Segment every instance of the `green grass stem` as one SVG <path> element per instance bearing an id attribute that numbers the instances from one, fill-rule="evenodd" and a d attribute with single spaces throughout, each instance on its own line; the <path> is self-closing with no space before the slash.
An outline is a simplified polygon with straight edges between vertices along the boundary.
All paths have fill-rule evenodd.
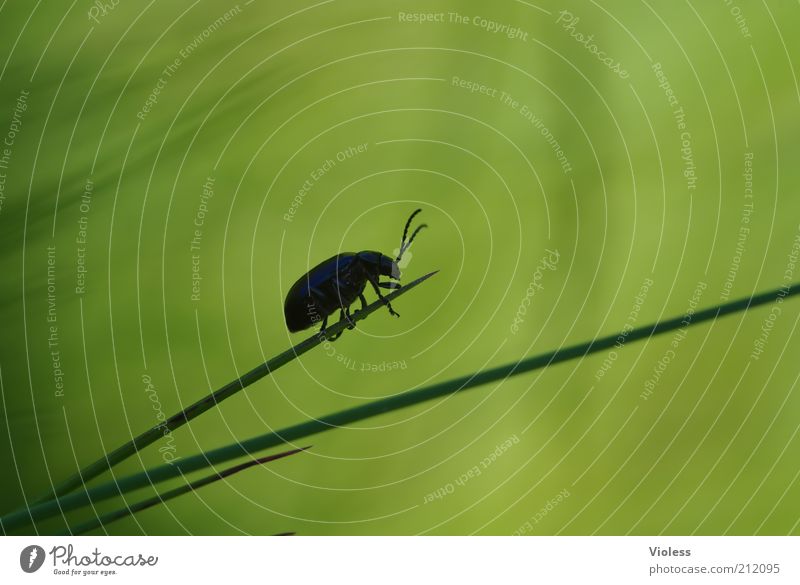
<path id="1" fill-rule="evenodd" d="M 146 431 L 85 467 L 57 486 L 50 492 L 35 502 L 40 503 L 68 493 L 80 487 L 85 487 L 86 483 L 163 437 L 167 431 L 171 432 L 211 409 L 255 382 L 267 376 L 345 329 L 347 322 L 339 322 L 327 328 L 325 336 L 318 332 L 291 348 L 263 363 L 231 382 Z M 384 296 L 387 301 L 391 301 L 411 290 L 435 274 L 431 272 Z M 352 322 L 358 322 L 386 305 L 382 301 L 378 300 L 365 308 L 352 314 Z"/>
<path id="2" fill-rule="evenodd" d="M 317 418 L 164 465 L 86 490 L 76 492 L 8 514 L 0 519 L 0 524 L 6 531 L 29 523 L 48 518 L 126 493 L 243 456 L 250 456 L 254 453 L 332 429 L 457 393 L 491 382 L 497 381 L 614 347 L 620 334 L 611 335 L 531 357 L 386 398 Z M 625 334 L 626 344 L 708 321 L 797 295 L 800 291 L 799 283 L 694 312 L 689 320 L 683 315 L 630 330 Z"/>
<path id="3" fill-rule="evenodd" d="M 95 529 L 106 526 L 111 523 L 149 508 L 153 507 L 190 492 L 193 492 L 203 487 L 229 477 L 244 470 L 295 454 L 306 450 L 311 447 L 304 447 L 248 461 L 225 470 L 183 485 L 126 507 L 93 518 L 66 531 L 63 535 L 80 535 Z"/>

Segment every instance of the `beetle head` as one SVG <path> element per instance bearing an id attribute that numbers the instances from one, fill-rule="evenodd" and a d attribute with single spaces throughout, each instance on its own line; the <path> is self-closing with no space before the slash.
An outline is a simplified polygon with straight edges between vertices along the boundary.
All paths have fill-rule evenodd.
<path id="1" fill-rule="evenodd" d="M 367 270 L 377 275 L 387 276 L 396 280 L 400 279 L 400 270 L 396 262 L 390 257 L 376 251 L 363 251 L 357 255 Z"/>
<path id="2" fill-rule="evenodd" d="M 397 262 L 393 260 L 389 257 L 384 255 L 381 259 L 381 274 L 382 274 L 396 280 L 400 280 L 401 273 Z"/>
<path id="3" fill-rule="evenodd" d="M 419 225 L 413 232 L 410 238 L 406 239 L 408 235 L 409 228 L 414 217 L 422 210 L 417 208 L 410 216 L 405 225 L 398 254 L 395 259 L 375 251 L 363 251 L 358 253 L 358 257 L 365 269 L 376 275 L 380 275 L 389 277 L 395 280 L 400 280 L 401 272 L 399 265 L 404 253 L 408 250 L 419 231 L 426 227 L 426 224 Z"/>

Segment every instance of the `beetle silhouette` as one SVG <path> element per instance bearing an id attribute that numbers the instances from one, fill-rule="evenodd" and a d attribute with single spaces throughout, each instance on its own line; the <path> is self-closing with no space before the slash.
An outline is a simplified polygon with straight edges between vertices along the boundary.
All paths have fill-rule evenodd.
<path id="1" fill-rule="evenodd" d="M 321 321 L 321 333 L 325 332 L 329 316 L 339 309 L 341 320 L 349 321 L 348 329 L 353 329 L 355 325 L 351 320 L 350 305 L 359 298 L 363 309 L 368 305 L 363 291 L 369 281 L 377 295 L 386 305 L 391 315 L 400 316 L 382 294 L 380 288 L 395 289 L 399 287 L 400 273 L 398 263 L 417 235 L 427 224 L 421 224 L 413 232 L 410 238 L 406 241 L 411 222 L 422 209 L 416 209 L 406 222 L 398 255 L 395 259 L 376 251 L 347 252 L 336 255 L 319 264 L 297 280 L 287 293 L 284 305 L 285 321 L 290 332 L 297 332 L 311 327 Z M 392 280 L 379 282 L 381 276 L 387 276 Z M 342 331 L 330 339 L 337 340 Z"/>

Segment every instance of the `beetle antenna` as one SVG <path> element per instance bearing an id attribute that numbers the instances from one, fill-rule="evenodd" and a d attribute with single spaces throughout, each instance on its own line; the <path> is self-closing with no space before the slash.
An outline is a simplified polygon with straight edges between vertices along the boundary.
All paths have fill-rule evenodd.
<path id="1" fill-rule="evenodd" d="M 404 252 L 408 249 L 419 232 L 424 228 L 428 227 L 427 224 L 422 224 L 415 229 L 410 238 L 406 241 L 408 230 L 413 219 L 416 215 L 422 211 L 421 209 L 416 209 L 409 218 L 405 226 L 399 252 L 395 262 L 399 262 Z"/>
<path id="2" fill-rule="evenodd" d="M 413 219 L 416 215 L 422 211 L 421 209 L 416 209 L 411 215 L 407 221 L 404 229 L 403 234 L 401 241 L 400 249 L 402 250 L 406 241 L 406 237 L 411 223 Z"/>

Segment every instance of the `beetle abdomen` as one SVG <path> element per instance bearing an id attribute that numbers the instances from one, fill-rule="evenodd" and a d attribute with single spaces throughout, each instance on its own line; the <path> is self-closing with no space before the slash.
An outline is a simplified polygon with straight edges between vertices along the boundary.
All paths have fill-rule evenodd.
<path id="1" fill-rule="evenodd" d="M 348 307 L 364 291 L 366 280 L 361 271 L 354 269 L 358 263 L 355 253 L 342 253 L 319 264 L 299 279 L 290 289 L 285 300 L 284 309 L 286 324 L 291 332 L 301 331 L 314 325 L 341 308 Z"/>
<path id="2" fill-rule="evenodd" d="M 312 297 L 294 297 L 288 296 L 285 302 L 284 309 L 285 321 L 290 332 L 297 332 L 308 328 L 319 322 L 325 317 L 314 302 Z"/>

